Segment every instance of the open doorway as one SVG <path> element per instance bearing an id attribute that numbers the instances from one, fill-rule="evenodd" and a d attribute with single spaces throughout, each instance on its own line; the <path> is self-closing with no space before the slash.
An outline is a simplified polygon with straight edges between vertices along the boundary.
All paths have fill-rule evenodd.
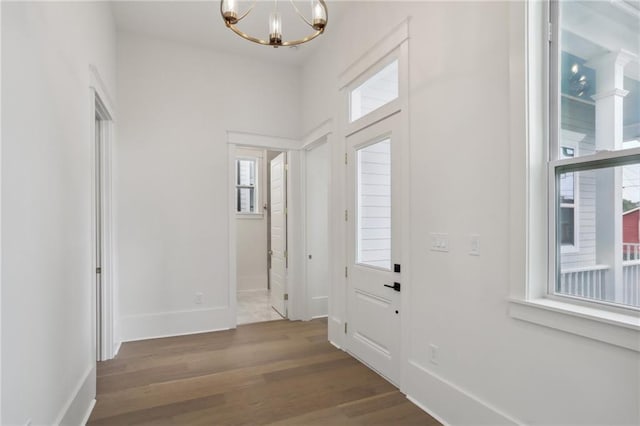
<path id="1" fill-rule="evenodd" d="M 243 324 L 281 319 L 287 317 L 286 290 L 287 268 L 287 169 L 286 152 L 277 150 L 237 147 L 234 161 L 235 177 L 235 195 L 234 199 L 236 234 L 237 324 Z"/>
<path id="2" fill-rule="evenodd" d="M 104 101 L 105 97 L 98 94 L 97 89 L 94 93 L 93 138 L 93 168 L 94 172 L 93 185 L 94 202 L 93 209 L 93 225 L 94 254 L 93 259 L 95 279 L 94 283 L 95 329 L 96 360 L 100 361 L 110 359 L 115 355 L 113 325 L 113 289 L 112 266 L 113 262 L 112 249 L 111 170 L 111 144 L 113 121 L 112 114 Z"/>
<path id="3" fill-rule="evenodd" d="M 228 132 L 229 268 L 229 327 L 233 328 L 237 325 L 278 319 L 303 320 L 327 316 L 330 278 L 329 243 L 332 226 L 329 217 L 331 198 L 331 157 L 333 152 L 329 137 L 330 122 L 303 141 L 239 132 Z"/>

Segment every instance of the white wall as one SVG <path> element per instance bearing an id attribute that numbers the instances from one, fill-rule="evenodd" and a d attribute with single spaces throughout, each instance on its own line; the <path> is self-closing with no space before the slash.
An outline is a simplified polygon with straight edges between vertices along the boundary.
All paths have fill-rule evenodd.
<path id="1" fill-rule="evenodd" d="M 297 68 L 267 64 L 191 46 L 125 33 L 118 33 L 119 136 L 117 157 L 119 178 L 118 234 L 121 332 L 123 340 L 231 327 L 236 322 L 228 308 L 230 301 L 229 286 L 228 213 L 232 207 L 228 205 L 228 183 L 226 134 L 228 130 L 296 138 L 300 134 L 299 77 Z M 196 305 L 194 296 L 197 291 L 203 293 L 203 304 Z"/>
<path id="2" fill-rule="evenodd" d="M 66 3 L 2 2 L 2 351 L 2 424 L 24 424 L 30 418 L 34 424 L 79 424 L 95 395 L 95 345 L 92 294 L 94 274 L 91 269 L 92 165 L 91 102 L 89 64 L 96 66 L 111 96 L 115 96 L 115 28 L 109 4 L 100 2 Z"/>
<path id="3" fill-rule="evenodd" d="M 268 184 L 266 168 L 267 167 L 266 151 L 238 148 L 236 152 L 236 157 L 253 157 L 258 159 L 258 181 L 257 185 L 258 197 L 258 211 L 261 215 L 236 215 L 236 247 L 237 291 L 266 290 L 268 278 L 267 259 L 267 212 L 262 210 L 262 206 L 267 203 L 267 188 Z"/>
<path id="4" fill-rule="evenodd" d="M 507 2 L 359 2 L 352 5 L 350 16 L 328 28 L 323 49 L 303 69 L 303 130 L 309 131 L 330 117 L 337 121 L 336 111 L 344 111 L 339 102 L 337 76 L 403 19 L 411 15 L 409 47 L 410 103 L 410 138 L 412 195 L 410 237 L 412 280 L 402 284 L 410 293 L 410 328 L 404 391 L 449 423 L 493 423 L 514 420 L 524 423 L 555 424 L 637 424 L 640 420 L 639 353 L 517 320 L 508 316 L 509 272 L 509 94 L 509 7 Z M 339 295 L 343 287 L 343 255 L 340 238 L 345 232 L 336 224 L 332 248 L 335 268 L 332 272 L 332 295 Z M 445 253 L 428 250 L 430 232 L 449 232 L 451 252 Z M 344 139 L 335 135 L 332 171 L 338 180 L 343 165 Z M 344 303 L 339 298 L 331 299 L 330 324 L 344 320 Z M 342 192 L 335 192 L 332 221 L 337 224 L 344 208 Z M 481 235 L 481 256 L 468 256 L 472 232 Z M 439 364 L 429 361 L 430 343 L 439 346 Z M 339 326 L 331 326 L 332 338 L 339 340 Z M 339 181 L 332 189 L 342 191 Z"/>

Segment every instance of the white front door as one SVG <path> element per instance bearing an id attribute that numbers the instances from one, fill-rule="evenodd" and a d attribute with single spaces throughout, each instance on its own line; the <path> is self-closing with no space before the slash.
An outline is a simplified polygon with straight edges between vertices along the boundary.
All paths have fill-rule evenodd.
<path id="1" fill-rule="evenodd" d="M 270 186 L 271 193 L 269 210 L 271 214 L 271 267 L 270 271 L 271 301 L 273 307 L 282 317 L 287 317 L 286 289 L 287 267 L 287 227 L 286 204 L 286 153 L 282 153 L 270 162 L 271 177 Z"/>
<path id="2" fill-rule="evenodd" d="M 400 345 L 401 341 L 400 316 L 400 300 L 401 278 L 400 273 L 394 271 L 394 264 L 401 265 L 399 214 L 400 199 L 399 180 L 400 175 L 397 164 L 400 159 L 401 142 L 398 136 L 398 116 L 392 116 L 347 137 L 348 160 L 348 236 L 348 256 L 347 345 L 350 352 L 392 382 L 398 385 L 400 380 Z"/>

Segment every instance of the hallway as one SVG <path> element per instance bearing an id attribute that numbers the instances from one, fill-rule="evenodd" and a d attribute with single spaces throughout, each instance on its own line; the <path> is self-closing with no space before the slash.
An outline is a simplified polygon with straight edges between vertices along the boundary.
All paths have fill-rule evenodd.
<path id="1" fill-rule="evenodd" d="M 308 322 L 275 321 L 241 326 L 234 330 L 125 343 L 116 359 L 98 364 L 97 403 L 89 422 L 90 425 L 173 424 L 177 425 L 212 424 L 367 425 L 371 424 L 418 425 L 435 425 L 439 423 L 410 402 L 395 387 L 350 356 L 327 342 L 325 318 Z"/>
<path id="2" fill-rule="evenodd" d="M 237 295 L 237 319 L 238 325 L 283 319 L 272 307 L 270 290 L 262 290 L 240 291 Z"/>

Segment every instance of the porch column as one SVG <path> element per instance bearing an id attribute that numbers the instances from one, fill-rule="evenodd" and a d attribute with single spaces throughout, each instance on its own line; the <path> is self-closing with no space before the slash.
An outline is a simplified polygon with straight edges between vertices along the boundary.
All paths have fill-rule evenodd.
<path id="1" fill-rule="evenodd" d="M 622 169 L 596 170 L 596 233 L 597 237 L 596 256 L 597 263 L 609 265 L 611 269 L 608 273 L 605 298 L 609 301 L 622 302 L 623 275 L 622 264 L 623 259 L 622 242 Z M 631 61 L 635 55 L 622 50 L 591 59 L 586 65 L 596 70 L 596 85 L 597 93 L 592 97 L 595 101 L 595 141 L 596 151 L 622 149 L 623 135 L 623 100 L 628 93 L 623 86 L 625 65 Z"/>

